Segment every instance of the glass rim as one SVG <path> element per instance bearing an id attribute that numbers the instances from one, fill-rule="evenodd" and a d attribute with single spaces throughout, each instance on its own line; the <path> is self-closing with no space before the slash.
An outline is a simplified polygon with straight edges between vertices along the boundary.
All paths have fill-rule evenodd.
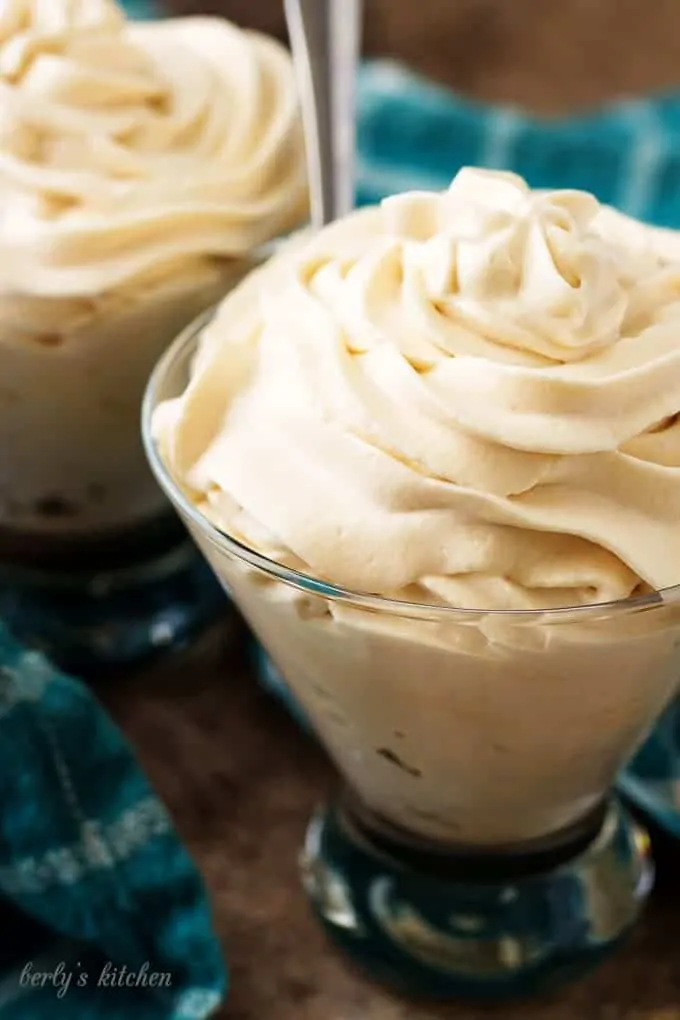
<path id="1" fill-rule="evenodd" d="M 142 403 L 141 426 L 143 446 L 154 476 L 172 504 L 190 520 L 211 543 L 272 578 L 309 593 L 369 610 L 411 617 L 439 617 L 462 616 L 472 619 L 480 616 L 509 619 L 519 622 L 553 619 L 557 622 L 566 618 L 617 614 L 680 603 L 680 583 L 651 592 L 625 598 L 581 605 L 563 606 L 541 609 L 475 609 L 442 604 L 414 602 L 367 592 L 356 591 L 336 585 L 282 564 L 234 538 L 211 521 L 189 499 L 164 463 L 152 434 L 151 423 L 153 413 L 159 402 L 158 394 L 166 377 L 180 361 L 195 351 L 201 331 L 213 318 L 219 305 L 205 311 L 189 324 L 168 347 L 156 364 L 146 386 Z"/>

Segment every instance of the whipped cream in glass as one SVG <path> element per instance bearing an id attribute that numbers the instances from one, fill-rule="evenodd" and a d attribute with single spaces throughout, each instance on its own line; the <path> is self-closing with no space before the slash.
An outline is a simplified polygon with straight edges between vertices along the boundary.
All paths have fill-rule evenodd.
<path id="1" fill-rule="evenodd" d="M 0 527 L 44 534 L 81 534 L 136 524 L 161 512 L 165 503 L 146 468 L 138 436 L 139 403 L 148 372 L 166 345 L 193 317 L 220 297 L 244 271 L 249 253 L 304 218 L 306 201 L 303 142 L 290 57 L 277 42 L 216 18 L 171 19 L 152 23 L 131 23 L 112 0 L 8 0 L 0 9 L 0 429 L 5 445 L 0 464 Z"/>
<path id="2" fill-rule="evenodd" d="M 674 239 L 601 208 L 592 196 L 574 191 L 534 192 L 515 175 L 465 169 L 446 192 L 403 194 L 343 220 L 275 258 L 234 289 L 202 333 L 185 392 L 155 409 L 154 431 L 161 459 L 182 493 L 191 530 L 309 713 L 350 783 L 372 809 L 411 832 L 472 843 L 516 843 L 541 837 L 573 823 L 602 799 L 615 771 L 632 752 L 677 684 L 679 623 L 675 601 L 655 595 L 680 581 L 680 264 Z M 270 579 L 221 548 L 213 527 L 279 564 L 319 581 L 318 589 Z M 362 604 L 362 593 L 380 597 L 383 605 Z"/>

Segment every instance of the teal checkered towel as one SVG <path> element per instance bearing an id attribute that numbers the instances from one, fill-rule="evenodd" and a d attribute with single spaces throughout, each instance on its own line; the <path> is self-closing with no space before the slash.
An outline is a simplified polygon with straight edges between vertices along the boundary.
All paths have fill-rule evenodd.
<path id="1" fill-rule="evenodd" d="M 22 650 L 0 625 L 0 980 L 0 1019 L 14 1020 L 200 1020 L 213 1012 L 223 997 L 226 984 L 225 964 L 212 925 L 204 888 L 193 863 L 176 836 L 167 812 L 150 789 L 122 735 L 83 685 L 53 670 L 39 653 Z"/>
<path id="2" fill-rule="evenodd" d="M 662 226 L 680 228 L 680 94 L 619 101 L 586 116 L 540 119 L 510 106 L 475 103 L 418 76 L 397 64 L 379 61 L 366 64 L 361 71 L 359 95 L 359 133 L 358 200 L 363 204 L 374 202 L 391 193 L 413 189 L 444 189 L 461 166 L 472 165 L 516 171 L 533 187 L 578 188 L 593 192 L 599 200 L 641 219 Z"/>

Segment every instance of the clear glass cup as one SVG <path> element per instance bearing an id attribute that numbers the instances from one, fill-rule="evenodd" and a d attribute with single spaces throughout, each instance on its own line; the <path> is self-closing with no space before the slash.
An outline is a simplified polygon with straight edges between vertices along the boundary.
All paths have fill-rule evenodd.
<path id="1" fill-rule="evenodd" d="M 162 358 L 149 383 L 142 412 L 145 447 L 154 472 L 214 570 L 288 684 L 344 779 L 344 791 L 334 804 L 321 808 L 311 822 L 301 859 L 304 885 L 319 917 L 338 943 L 371 973 L 412 994 L 494 997 L 534 991 L 592 966 L 622 938 L 634 922 L 652 883 L 648 839 L 610 792 L 617 773 L 635 751 L 676 689 L 680 668 L 680 588 L 618 603 L 542 612 L 484 612 L 425 606 L 343 590 L 275 563 L 223 533 L 196 509 L 163 463 L 151 434 L 154 407 L 184 390 L 202 323 L 185 332 Z"/>
<path id="2" fill-rule="evenodd" d="M 59 666 L 91 677 L 145 661 L 185 643 L 228 608 L 224 594 L 187 535 L 149 469 L 140 440 L 139 419 L 143 393 L 152 367 L 180 330 L 218 300 L 258 259 L 197 259 L 88 302 L 66 299 L 41 299 L 39 321 L 54 320 L 51 334 L 30 329 L 30 316 L 0 323 L 0 433 L 5 441 L 0 466 L 0 614 L 20 640 L 47 653 Z"/>

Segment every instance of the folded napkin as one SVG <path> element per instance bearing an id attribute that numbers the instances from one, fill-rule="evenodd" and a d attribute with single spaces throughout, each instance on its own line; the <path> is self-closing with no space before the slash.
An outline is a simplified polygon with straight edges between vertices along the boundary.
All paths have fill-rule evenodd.
<path id="1" fill-rule="evenodd" d="M 40 654 L 22 649 L 0 624 L 0 920 L 0 1020 L 133 1020 L 200 1020 L 215 1011 L 227 987 L 225 965 L 212 925 L 204 888 L 194 865 L 175 834 L 167 812 L 150 789 L 121 733 L 83 685 L 53 670 Z"/>

